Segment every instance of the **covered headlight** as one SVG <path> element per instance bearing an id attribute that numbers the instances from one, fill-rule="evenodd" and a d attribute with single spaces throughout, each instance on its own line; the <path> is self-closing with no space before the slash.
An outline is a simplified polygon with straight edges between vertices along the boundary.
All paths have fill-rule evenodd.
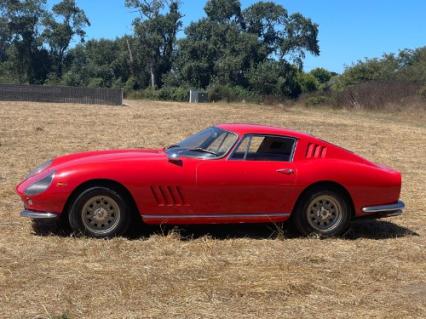
<path id="1" fill-rule="evenodd" d="M 29 172 L 25 178 L 25 179 L 29 179 L 28 178 L 38 174 L 40 173 L 47 168 L 52 164 L 52 160 L 49 160 L 45 162 L 38 166 L 34 169 Z"/>
<path id="2" fill-rule="evenodd" d="M 23 192 L 27 195 L 36 195 L 46 191 L 51 184 L 55 173 L 53 170 L 50 174 L 35 182 L 29 186 Z"/>

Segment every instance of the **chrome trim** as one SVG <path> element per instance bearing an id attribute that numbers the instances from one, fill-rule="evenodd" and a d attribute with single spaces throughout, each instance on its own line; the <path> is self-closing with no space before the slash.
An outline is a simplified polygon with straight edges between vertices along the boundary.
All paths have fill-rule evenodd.
<path id="1" fill-rule="evenodd" d="M 291 213 L 276 213 L 274 214 L 260 213 L 258 214 L 223 214 L 207 215 L 209 214 L 201 215 L 142 215 L 142 219 L 180 219 L 205 218 L 203 219 L 215 218 L 219 219 L 224 218 L 228 219 L 239 218 L 247 218 L 270 217 L 270 218 L 277 217 L 289 217 Z"/>
<path id="2" fill-rule="evenodd" d="M 362 212 L 365 213 L 385 213 L 389 212 L 389 216 L 400 215 L 405 207 L 405 204 L 400 199 L 397 203 L 388 205 L 382 205 L 366 207 L 362 208 Z"/>
<path id="3" fill-rule="evenodd" d="M 20 214 L 21 217 L 25 217 L 35 219 L 53 219 L 58 217 L 58 215 L 53 213 L 45 212 L 47 213 L 36 212 L 28 210 L 23 210 Z"/>

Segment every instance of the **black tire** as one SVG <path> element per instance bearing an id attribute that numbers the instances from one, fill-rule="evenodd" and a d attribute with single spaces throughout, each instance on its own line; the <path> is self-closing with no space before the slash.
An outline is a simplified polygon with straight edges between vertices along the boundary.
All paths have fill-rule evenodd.
<path id="1" fill-rule="evenodd" d="M 69 223 L 73 231 L 77 234 L 82 234 L 86 236 L 98 238 L 110 238 L 124 235 L 127 231 L 129 227 L 131 219 L 131 210 L 129 204 L 122 195 L 116 190 L 106 187 L 91 187 L 81 192 L 74 201 L 69 212 Z"/>
<path id="2" fill-rule="evenodd" d="M 343 193 L 337 190 L 333 189 L 316 188 L 304 193 L 295 209 L 292 219 L 294 225 L 298 232 L 305 236 L 314 235 L 324 238 L 334 237 L 342 235 L 349 229 L 351 221 L 351 206 L 349 201 Z"/>

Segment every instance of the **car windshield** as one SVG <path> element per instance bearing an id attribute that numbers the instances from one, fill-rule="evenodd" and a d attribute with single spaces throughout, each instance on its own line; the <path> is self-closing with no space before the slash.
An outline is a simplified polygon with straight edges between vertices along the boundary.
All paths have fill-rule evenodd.
<path id="1" fill-rule="evenodd" d="M 195 134 L 185 139 L 176 145 L 172 145 L 169 149 L 177 149 L 182 150 L 186 154 L 191 156 L 218 157 L 224 156 L 230 149 L 235 143 L 238 138 L 236 134 L 226 131 L 217 127 L 210 127 Z"/>

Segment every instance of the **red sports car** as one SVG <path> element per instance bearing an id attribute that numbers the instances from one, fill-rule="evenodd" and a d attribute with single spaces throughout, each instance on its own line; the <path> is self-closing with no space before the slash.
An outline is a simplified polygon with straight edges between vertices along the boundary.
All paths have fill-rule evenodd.
<path id="1" fill-rule="evenodd" d="M 124 234 L 138 212 L 145 224 L 269 223 L 290 220 L 302 234 L 317 234 L 323 238 L 342 234 L 349 228 L 351 220 L 358 218 L 394 216 L 402 213 L 405 204 L 399 200 L 401 185 L 401 174 L 393 169 L 369 161 L 349 151 L 308 134 L 281 128 L 248 124 L 221 124 L 204 130 L 164 149 L 136 149 L 86 152 L 58 157 L 43 164 L 30 173 L 16 188 L 26 207 L 21 216 L 37 219 L 59 219 L 68 223 L 74 231 L 93 237 L 111 237 Z"/>

